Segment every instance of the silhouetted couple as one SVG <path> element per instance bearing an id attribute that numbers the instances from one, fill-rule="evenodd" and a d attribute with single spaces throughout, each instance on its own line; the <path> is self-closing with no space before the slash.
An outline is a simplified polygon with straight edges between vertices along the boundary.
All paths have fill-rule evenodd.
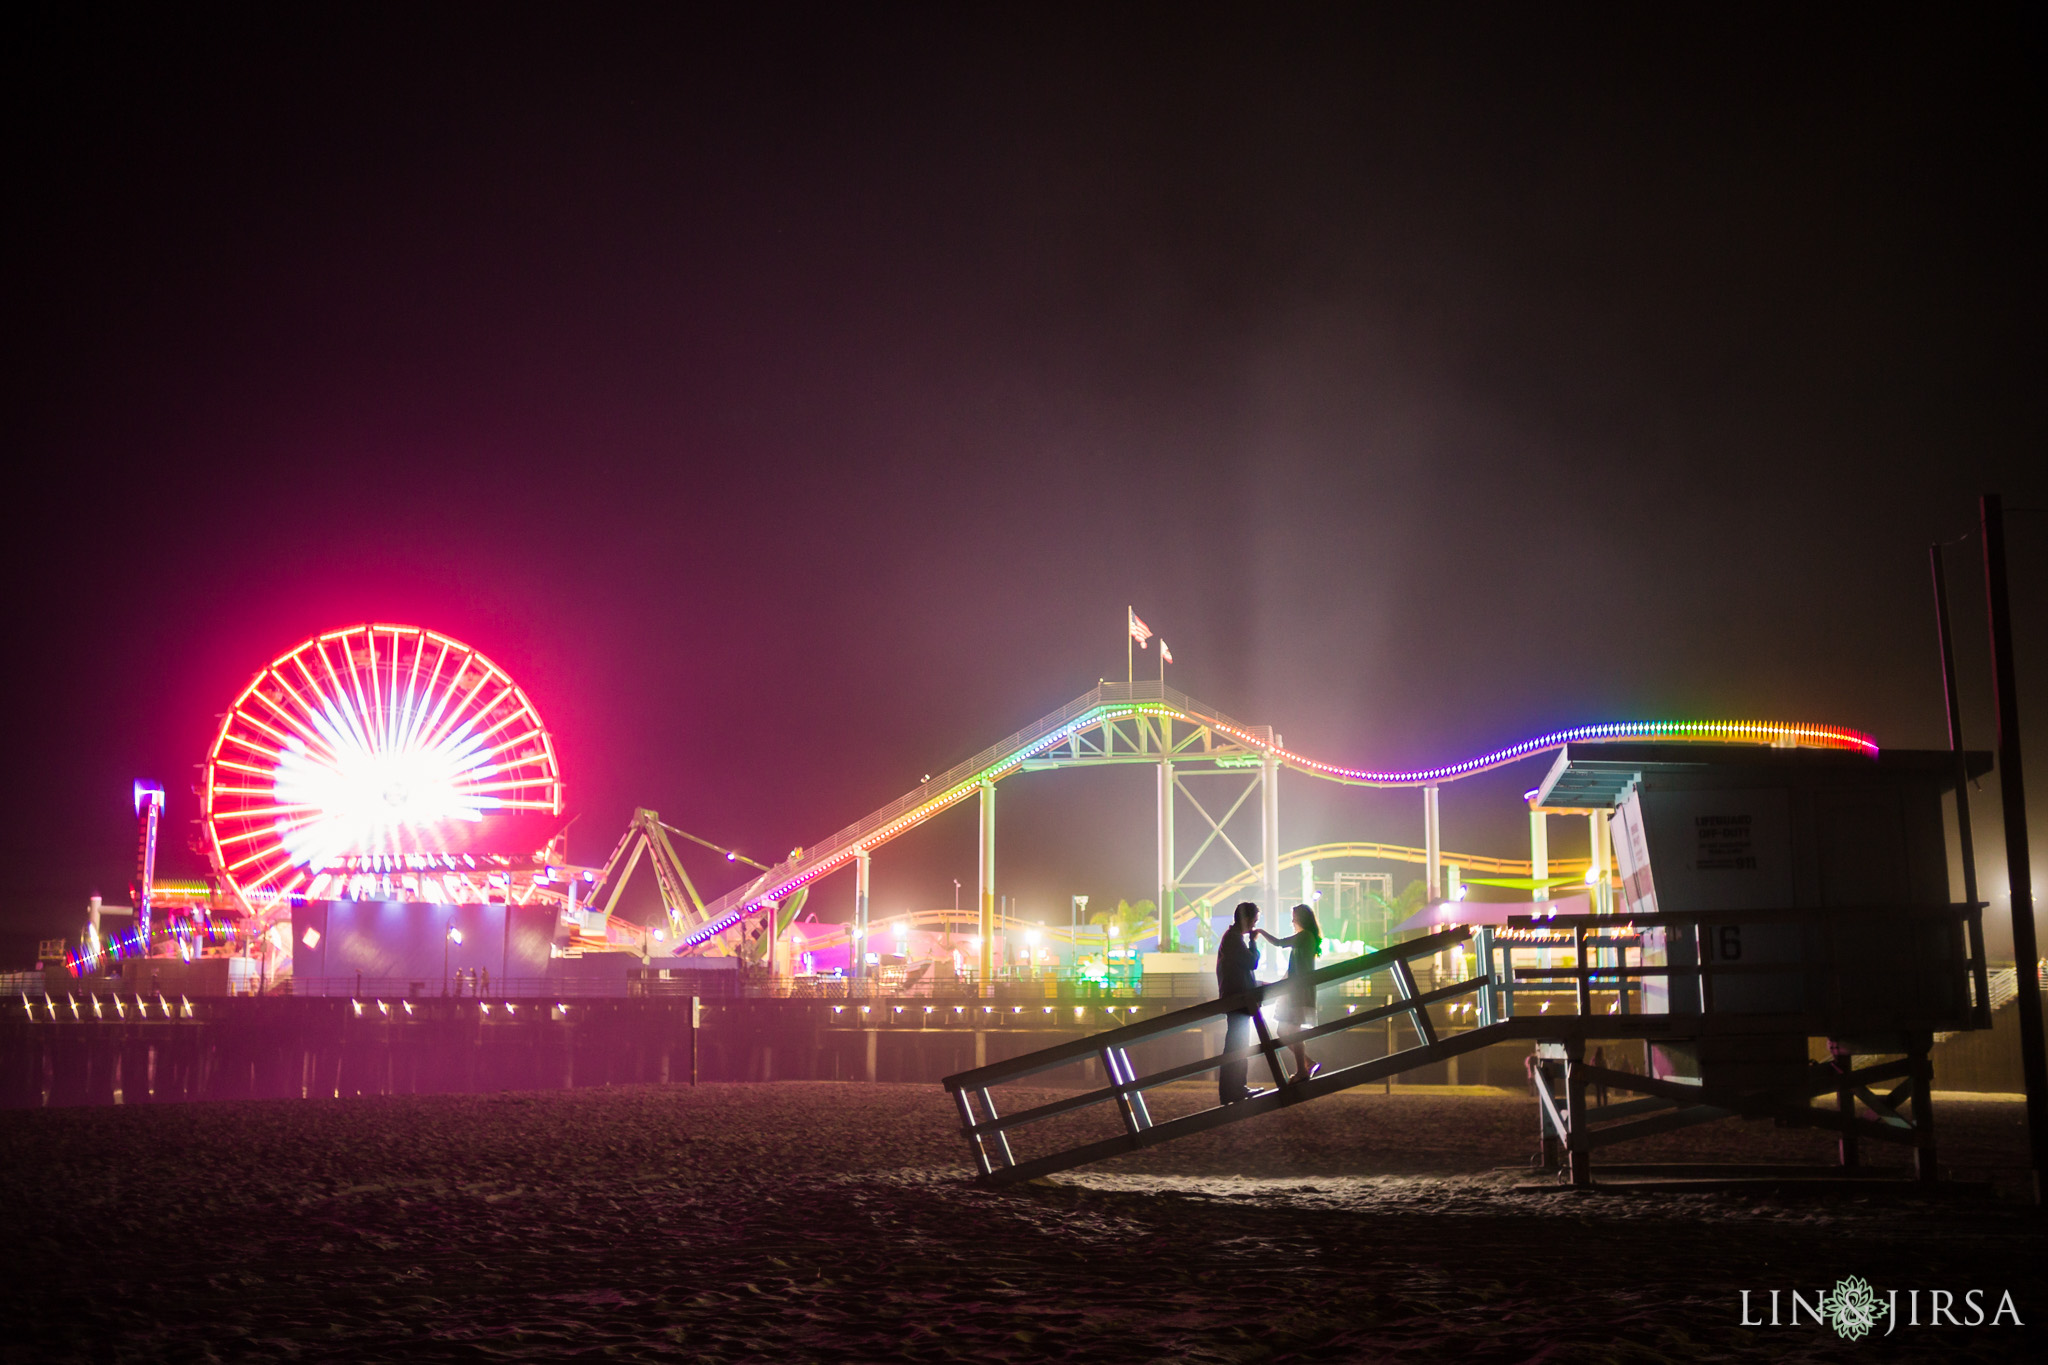
<path id="1" fill-rule="evenodd" d="M 1216 965 L 1219 997 L 1225 998 L 1258 989 L 1259 937 L 1290 952 L 1286 984 L 1272 1011 L 1281 1027 L 1297 1034 L 1288 1045 L 1295 1059 L 1294 1081 L 1319 1072 L 1321 1064 L 1311 1062 L 1299 1033 L 1318 1024 L 1313 965 L 1322 941 L 1315 913 L 1306 905 L 1296 905 L 1292 911 L 1295 933 L 1282 939 L 1258 928 L 1260 908 L 1247 901 L 1236 906 L 1232 925 L 1219 942 Z M 1219 1069 L 1219 1101 L 1226 1105 L 1267 1092 L 1246 1086 L 1248 1059 L 1240 1058 L 1224 1062 Z M 1254 1031 L 1251 1012 L 1234 1010 L 1228 1014 L 1224 1047 L 1226 1052 L 1251 1046 Z"/>

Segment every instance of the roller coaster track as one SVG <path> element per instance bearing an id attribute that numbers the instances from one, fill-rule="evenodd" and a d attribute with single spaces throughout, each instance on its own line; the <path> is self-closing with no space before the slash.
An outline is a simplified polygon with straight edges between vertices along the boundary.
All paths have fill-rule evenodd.
<path id="1" fill-rule="evenodd" d="M 1412 771 L 1350 768 L 1313 759 L 1283 747 L 1268 727 L 1247 726 L 1161 682 L 1105 683 L 824 840 L 794 851 L 791 857 L 706 906 L 700 926 L 681 938 L 675 952 L 691 951 L 804 886 L 843 867 L 997 781 L 1032 766 L 1060 766 L 1059 748 L 1068 745 L 1073 765 L 1132 760 L 1103 755 L 1082 757 L 1080 739 L 1128 720 L 1176 721 L 1195 728 L 1207 747 L 1200 756 L 1250 766 L 1268 762 L 1342 785 L 1397 788 L 1433 786 L 1481 773 L 1570 744 L 1630 741 L 1749 743 L 1858 751 L 1875 756 L 1879 748 L 1868 735 L 1834 726 L 1750 721 L 1626 722 L 1583 726 L 1549 733 L 1454 764 Z"/>
<path id="2" fill-rule="evenodd" d="M 1277 865 L 1283 872 L 1308 862 L 1348 859 L 1366 859 L 1421 864 L 1428 862 L 1427 850 L 1418 847 L 1368 842 L 1336 842 L 1309 847 L 1282 854 Z M 1532 872 L 1532 861 L 1446 851 L 1439 852 L 1440 861 L 1464 871 L 1493 876 L 1528 877 Z M 1248 890 L 1258 882 L 1258 872 L 1247 869 L 1204 894 L 1207 901 L 1220 907 L 1223 902 Z M 1550 871 L 1559 875 L 1583 874 L 1591 860 L 1583 858 L 1551 858 Z"/>

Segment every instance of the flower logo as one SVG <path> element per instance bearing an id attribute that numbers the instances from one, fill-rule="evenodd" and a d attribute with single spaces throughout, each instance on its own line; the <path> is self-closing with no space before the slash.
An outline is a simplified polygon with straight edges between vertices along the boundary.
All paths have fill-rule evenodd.
<path id="1" fill-rule="evenodd" d="M 1867 1281 L 1856 1275 L 1839 1280 L 1832 1293 L 1823 1297 L 1821 1307 L 1838 1336 L 1854 1342 L 1870 1331 L 1877 1321 L 1880 1306 L 1877 1293 Z"/>

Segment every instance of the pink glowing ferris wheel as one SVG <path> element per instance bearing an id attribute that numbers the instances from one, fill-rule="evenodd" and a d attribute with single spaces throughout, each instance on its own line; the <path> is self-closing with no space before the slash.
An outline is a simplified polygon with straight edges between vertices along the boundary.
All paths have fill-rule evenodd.
<path id="1" fill-rule="evenodd" d="M 302 643 L 259 672 L 226 714 L 205 766 L 201 810 L 215 872 L 251 912 L 261 912 L 293 896 L 463 903 L 525 899 L 563 810 L 563 791 L 552 740 L 521 688 L 485 656 L 456 640 L 416 627 L 377 624 L 332 631 Z"/>

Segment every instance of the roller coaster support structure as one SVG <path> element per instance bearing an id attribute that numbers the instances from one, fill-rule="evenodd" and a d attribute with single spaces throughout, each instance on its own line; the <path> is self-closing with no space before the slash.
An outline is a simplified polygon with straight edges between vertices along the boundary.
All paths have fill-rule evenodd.
<path id="1" fill-rule="evenodd" d="M 1161 682 L 1103 684 L 821 841 L 800 848 L 783 862 L 713 902 L 673 951 L 693 952 L 820 877 L 831 874 L 960 802 L 978 796 L 982 804 L 980 903 L 983 972 L 994 967 L 993 787 L 1017 772 L 1144 763 L 1160 772 L 1160 896 L 1176 909 L 1192 902 L 1209 915 L 1227 912 L 1225 890 L 1235 894 L 1247 874 L 1255 880 L 1262 905 L 1281 905 L 1278 781 L 1282 768 L 1345 786 L 1431 788 L 1570 744 L 1630 740 L 1680 740 L 1788 743 L 1877 753 L 1868 736 L 1827 726 L 1748 722 L 1631 722 L 1579 727 L 1547 734 L 1463 762 L 1416 771 L 1380 771 L 1329 764 L 1286 749 L 1270 727 L 1245 725 Z M 1181 839 L 1176 824 L 1189 812 L 1198 817 Z"/>
<path id="2" fill-rule="evenodd" d="M 870 924 L 871 854 L 861 850 L 856 857 L 856 884 L 854 916 L 849 953 L 849 975 L 857 979 L 864 979 L 867 974 L 866 958 Z"/>
<path id="3" fill-rule="evenodd" d="M 979 783 L 980 811 L 978 876 L 977 887 L 979 958 L 979 980 L 985 982 L 993 980 L 994 949 L 996 926 L 996 912 L 994 882 L 995 834 L 995 788 L 993 782 L 985 780 Z"/>

